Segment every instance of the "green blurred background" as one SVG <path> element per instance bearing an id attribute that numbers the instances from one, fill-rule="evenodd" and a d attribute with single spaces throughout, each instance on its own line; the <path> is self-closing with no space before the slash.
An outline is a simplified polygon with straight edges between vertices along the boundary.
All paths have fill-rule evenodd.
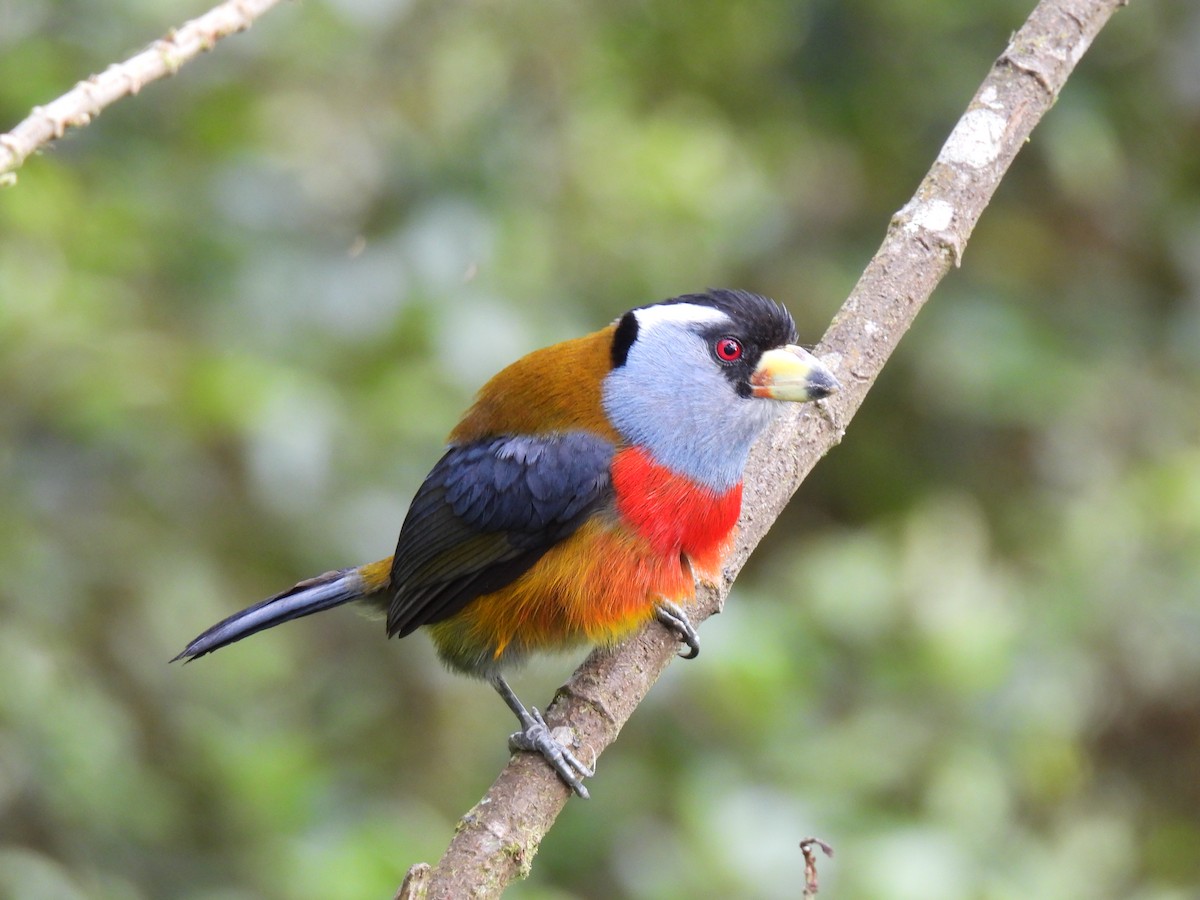
<path id="1" fill-rule="evenodd" d="M 344 610 L 285 627 L 183 668 L 165 662 L 215 619 L 312 573 L 388 555 L 409 499 L 474 390 L 494 371 L 530 349 L 596 328 L 630 306 L 715 284 L 756 289 L 786 302 L 814 343 L 1033 0 L 858 0 L 461 3 L 447 0 L 313 0 L 290 4 L 29 162 L 0 205 L 0 896 L 27 898 L 386 898 L 416 860 L 432 861 L 504 762 L 511 715 L 487 688 L 444 673 L 423 637 L 388 643 L 379 626 Z M 724 614 L 706 625 L 701 659 L 673 666 L 600 765 L 590 803 L 571 801 L 515 898 L 799 898 L 804 872 L 797 841 L 816 833 L 839 851 L 821 870 L 827 898 L 1193 898 L 1200 887 L 1200 3 L 1164 0 L 1119 12 L 1015 164 L 965 254 L 884 373 L 841 445 L 818 467 L 742 576 Z M 206 7 L 180 0 L 0 0 L 0 129 Z M 522 696 L 543 703 L 578 660 L 543 660 L 515 680 Z"/>

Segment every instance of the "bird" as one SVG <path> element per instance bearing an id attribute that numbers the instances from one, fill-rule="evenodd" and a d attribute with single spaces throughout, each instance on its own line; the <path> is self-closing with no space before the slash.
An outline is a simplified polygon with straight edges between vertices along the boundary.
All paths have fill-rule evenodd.
<path id="1" fill-rule="evenodd" d="M 691 658 L 699 653 L 699 638 L 683 607 L 694 598 L 696 578 L 715 580 L 732 545 L 741 508 L 743 472 L 753 442 L 788 405 L 822 399 L 840 388 L 832 371 L 798 344 L 794 319 L 781 304 L 756 293 L 731 289 L 710 289 L 632 308 L 602 329 L 530 353 L 490 378 L 449 436 L 444 453 L 420 485 L 405 516 L 392 557 L 315 576 L 230 616 L 197 636 L 173 661 L 190 661 L 276 625 L 353 602 L 384 615 L 389 638 L 427 628 L 440 658 L 451 670 L 489 682 L 521 723 L 508 748 L 540 754 L 576 795 L 585 798 L 592 769 L 552 735 L 538 709 L 523 705 L 503 674 L 533 653 L 589 645 L 613 645 L 653 619 L 663 623 L 681 643 L 680 655 Z"/>

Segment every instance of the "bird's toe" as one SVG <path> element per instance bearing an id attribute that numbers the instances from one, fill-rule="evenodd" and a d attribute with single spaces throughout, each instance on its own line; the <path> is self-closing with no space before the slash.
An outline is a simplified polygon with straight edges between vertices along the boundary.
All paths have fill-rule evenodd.
<path id="1" fill-rule="evenodd" d="M 676 636 L 678 640 L 687 645 L 687 649 L 680 651 L 679 655 L 686 659 L 692 659 L 698 656 L 700 648 L 698 633 L 680 606 L 665 599 L 658 602 L 655 611 L 656 619 Z"/>
<path id="2" fill-rule="evenodd" d="M 513 751 L 522 751 L 538 753 L 544 758 L 566 784 L 581 798 L 586 799 L 590 796 L 582 782 L 583 778 L 591 777 L 595 772 L 584 764 L 565 746 L 554 737 L 539 711 L 535 708 L 530 710 L 533 720 L 524 730 L 513 733 L 509 738 L 509 748 Z"/>

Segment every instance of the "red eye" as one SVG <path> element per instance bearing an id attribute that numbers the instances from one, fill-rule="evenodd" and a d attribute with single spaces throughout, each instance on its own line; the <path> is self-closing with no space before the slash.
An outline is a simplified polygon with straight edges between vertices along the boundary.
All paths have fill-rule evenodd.
<path id="1" fill-rule="evenodd" d="M 719 360 L 726 362 L 734 362 L 741 358 L 743 354 L 743 346 L 739 341 L 731 337 L 722 337 L 715 343 L 714 350 Z"/>

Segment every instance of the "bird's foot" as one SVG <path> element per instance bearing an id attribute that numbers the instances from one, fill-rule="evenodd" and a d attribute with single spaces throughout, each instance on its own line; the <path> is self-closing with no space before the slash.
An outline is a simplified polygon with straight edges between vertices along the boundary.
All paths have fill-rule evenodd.
<path id="1" fill-rule="evenodd" d="M 524 729 L 509 736 L 509 747 L 511 751 L 523 751 L 539 753 L 571 789 L 581 798 L 588 799 L 589 794 L 581 779 L 594 775 L 593 770 L 584 764 L 565 746 L 554 737 L 540 712 L 532 706 L 527 714 L 528 719 L 523 722 Z"/>
<path id="2" fill-rule="evenodd" d="M 679 654 L 682 658 L 692 659 L 699 655 L 699 638 L 697 632 L 680 606 L 670 601 L 663 599 L 658 602 L 655 609 L 656 619 L 669 630 L 675 634 L 681 642 L 687 645 L 687 650 L 681 650 Z"/>

